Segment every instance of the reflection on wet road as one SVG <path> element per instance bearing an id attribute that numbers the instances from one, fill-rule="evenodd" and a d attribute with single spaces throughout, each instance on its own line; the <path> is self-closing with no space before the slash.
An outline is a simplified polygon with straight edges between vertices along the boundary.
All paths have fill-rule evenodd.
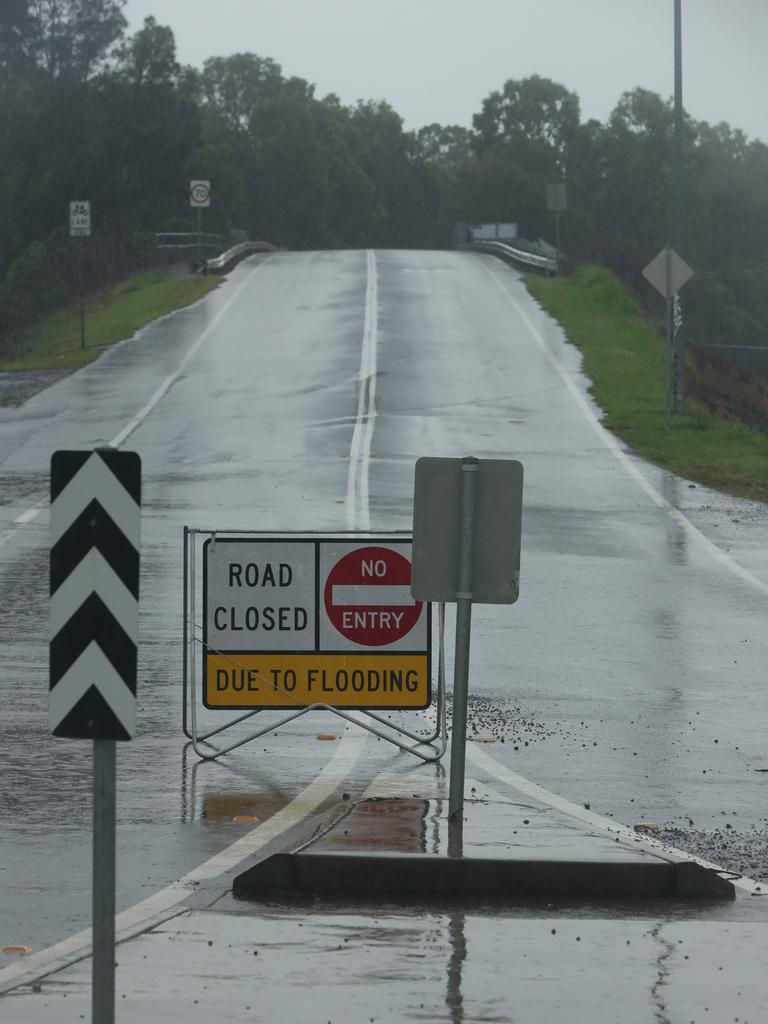
<path id="1" fill-rule="evenodd" d="M 375 414 L 354 442 L 360 402 L 361 351 L 372 260 L 360 253 L 279 254 L 241 264 L 222 288 L 15 408 L 0 408 L 0 634 L 3 646 L 0 877 L 6 938 L 39 948 L 85 926 L 89 915 L 90 748 L 47 736 L 47 511 L 10 530 L 47 493 L 49 456 L 57 447 L 93 447 L 132 432 L 126 445 L 143 456 L 144 492 L 138 737 L 119 749 L 119 906 L 126 908 L 191 871 L 296 797 L 328 763 L 334 747 L 315 738 L 328 724 L 318 717 L 244 748 L 220 765 L 193 766 L 183 753 L 180 729 L 182 528 L 343 531 L 350 521 L 350 453 L 361 463 L 353 492 L 357 510 L 365 495 L 372 530 L 409 528 L 414 463 L 421 455 L 512 457 L 524 462 L 526 479 L 521 599 L 512 609 L 484 607 L 474 617 L 471 714 L 478 732 L 497 738 L 485 751 L 520 775 L 623 822 L 666 822 L 713 836 L 726 830 L 755 842 L 765 833 L 766 595 L 713 554 L 638 485 L 597 434 L 573 394 L 585 395 L 576 352 L 528 297 L 515 273 L 490 258 L 454 253 L 376 253 Z M 698 490 L 629 458 L 664 500 L 683 511 L 757 580 L 768 586 L 768 528 L 759 507 Z M 342 788 L 355 796 L 380 772 L 412 771 L 417 765 L 369 740 Z M 461 1002 L 449 977 L 462 971 L 461 921 L 455 920 L 446 1000 L 454 1020 L 461 1020 Z"/>

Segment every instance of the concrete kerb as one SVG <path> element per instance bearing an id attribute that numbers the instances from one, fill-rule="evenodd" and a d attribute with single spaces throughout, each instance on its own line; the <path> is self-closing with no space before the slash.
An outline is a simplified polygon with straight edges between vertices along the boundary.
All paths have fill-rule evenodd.
<path id="1" fill-rule="evenodd" d="M 454 828 L 447 819 L 447 801 L 436 800 L 376 798 L 338 806 L 336 817 L 307 844 L 275 854 L 235 877 L 232 892 L 237 900 L 267 900 L 302 897 L 375 902 L 509 904 L 633 900 L 735 900 L 735 887 L 713 871 L 689 861 L 636 848 L 565 821 L 551 812 L 544 814 L 527 805 L 483 800 L 466 801 L 464 819 Z"/>

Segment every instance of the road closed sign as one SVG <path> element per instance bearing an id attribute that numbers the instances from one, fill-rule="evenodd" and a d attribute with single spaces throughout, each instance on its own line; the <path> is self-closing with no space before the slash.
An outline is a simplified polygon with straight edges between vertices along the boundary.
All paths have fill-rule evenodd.
<path id="1" fill-rule="evenodd" d="M 429 606 L 411 597 L 411 541 L 374 537 L 361 542 L 344 538 L 300 539 L 281 537 L 208 539 L 204 548 L 203 696 L 206 707 L 227 709 L 252 708 L 298 708 L 314 704 L 348 708 L 424 708 L 430 703 L 431 627 Z"/>

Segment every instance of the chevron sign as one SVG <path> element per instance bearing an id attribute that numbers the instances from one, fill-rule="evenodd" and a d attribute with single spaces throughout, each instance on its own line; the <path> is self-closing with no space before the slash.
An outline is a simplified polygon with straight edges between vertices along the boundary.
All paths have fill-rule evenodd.
<path id="1" fill-rule="evenodd" d="M 50 567 L 50 674 L 49 725 L 54 736 L 74 738 L 128 740 L 134 735 L 138 626 L 141 478 L 141 461 L 137 453 L 103 449 L 92 451 L 56 451 L 51 458 Z"/>

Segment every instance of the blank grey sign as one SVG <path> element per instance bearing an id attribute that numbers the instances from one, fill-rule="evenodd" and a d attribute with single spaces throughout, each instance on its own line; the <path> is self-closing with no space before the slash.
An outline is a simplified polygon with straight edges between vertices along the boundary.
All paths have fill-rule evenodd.
<path id="1" fill-rule="evenodd" d="M 462 459 L 424 457 L 416 462 L 415 479 L 411 593 L 417 601 L 457 601 L 458 581 Z M 518 600 L 521 538 L 523 465 L 517 460 L 479 460 L 477 466 L 472 599 L 474 603 L 513 603 Z"/>

